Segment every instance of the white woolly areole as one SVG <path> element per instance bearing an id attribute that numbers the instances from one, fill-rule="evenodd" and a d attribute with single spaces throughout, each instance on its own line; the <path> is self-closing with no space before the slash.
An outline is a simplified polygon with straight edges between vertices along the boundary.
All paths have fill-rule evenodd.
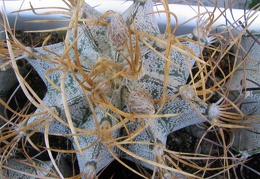
<path id="1" fill-rule="evenodd" d="M 252 91 L 246 91 L 245 94 L 245 98 L 252 97 L 253 95 Z"/>
<path id="2" fill-rule="evenodd" d="M 33 53 L 32 50 L 32 48 L 30 47 L 25 47 L 25 51 L 22 56 L 24 58 L 29 58 L 30 56 L 30 54 L 26 52 L 30 52 Z"/>
<path id="3" fill-rule="evenodd" d="M 209 117 L 213 118 L 217 116 L 219 116 L 220 111 L 219 106 L 215 103 L 213 103 L 210 107 L 209 112 L 208 110 Z"/>
<path id="4" fill-rule="evenodd" d="M 86 165 L 86 167 L 85 167 L 83 172 L 84 174 L 84 178 L 94 178 L 96 175 L 96 169 L 94 165 Z"/>
<path id="5" fill-rule="evenodd" d="M 209 45 L 215 42 L 216 39 L 213 36 L 209 37 L 209 32 L 207 32 L 207 31 L 203 26 L 203 25 L 198 26 L 200 27 L 194 28 L 194 30 L 192 32 L 194 36 L 197 39 L 195 40 L 199 40 L 207 45 Z"/>
<path id="6" fill-rule="evenodd" d="M 182 99 L 185 100 L 191 99 L 195 97 L 195 93 L 193 87 L 191 86 L 186 87 L 188 86 L 182 86 L 181 88 L 180 86 L 180 91 L 182 91 L 181 96 Z"/>
<path id="7" fill-rule="evenodd" d="M 243 159 L 247 159 L 251 156 L 247 151 L 243 150 L 244 151 L 240 151 L 241 156 Z"/>
<path id="8" fill-rule="evenodd" d="M 153 151 L 154 156 L 163 156 L 164 154 L 163 146 L 159 145 L 155 145 Z"/>

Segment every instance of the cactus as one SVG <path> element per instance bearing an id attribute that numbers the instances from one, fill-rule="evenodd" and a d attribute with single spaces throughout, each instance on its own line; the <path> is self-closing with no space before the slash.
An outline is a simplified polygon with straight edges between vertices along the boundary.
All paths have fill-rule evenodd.
<path id="1" fill-rule="evenodd" d="M 244 120 L 249 122 L 248 126 L 252 128 L 248 130 L 238 130 L 236 136 L 240 137 L 237 137 L 234 143 L 234 147 L 241 152 L 242 156 L 246 158 L 254 154 L 259 153 L 260 146 L 259 139 L 259 135 L 260 127 L 259 123 L 253 123 L 255 122 L 254 118 L 259 119 L 259 100 L 260 102 L 259 89 L 260 84 L 259 75 L 259 58 L 258 60 L 259 52 L 259 45 L 252 37 L 248 36 L 243 36 L 241 39 L 241 45 L 244 49 L 239 50 L 240 57 L 236 63 L 240 63 L 246 55 L 250 59 L 246 61 L 245 66 L 246 71 L 246 75 L 244 77 L 244 69 L 240 66 L 235 72 L 234 77 L 231 82 L 230 89 L 233 93 L 237 93 L 237 89 L 242 89 L 245 91 L 239 97 L 243 99 L 244 98 L 243 102 L 241 105 L 241 110 L 245 116 Z M 256 34 L 255 38 L 257 39 L 260 37 Z"/>
<path id="2" fill-rule="evenodd" d="M 64 42 L 30 49 L 20 45 L 26 52 L 22 55 L 34 68 L 47 86 L 47 93 L 42 101 L 28 86 L 22 77 L 18 75 L 21 87 L 29 99 L 37 108 L 36 112 L 26 120 L 26 125 L 45 134 L 46 145 L 48 149 L 48 134 L 63 135 L 72 140 L 83 178 L 95 178 L 98 172 L 115 159 L 125 158 L 137 163 L 154 171 L 154 175 L 163 178 L 172 178 L 178 174 L 189 177 L 198 177 L 195 173 L 191 173 L 181 170 L 168 156 L 177 156 L 181 163 L 188 163 L 182 155 L 166 149 L 167 136 L 172 132 L 192 125 L 205 122 L 211 126 L 207 129 L 215 129 L 219 131 L 223 149 L 227 149 L 219 159 L 224 161 L 223 171 L 226 172 L 234 166 L 228 164 L 228 160 L 233 159 L 228 157 L 228 150 L 223 132 L 225 128 L 244 128 L 236 123 L 242 121 L 243 115 L 234 102 L 227 98 L 228 92 L 224 88 L 228 77 L 233 75 L 223 75 L 223 80 L 217 81 L 214 75 L 215 70 L 219 69 L 218 62 L 204 61 L 202 55 L 203 48 L 207 47 L 216 39 L 209 34 L 213 16 L 199 18 L 198 26 L 189 34 L 175 37 L 169 23 L 172 17 L 168 10 L 167 1 L 162 1 L 168 21 L 165 33 L 160 32 L 153 14 L 153 0 L 136 1 L 122 14 L 112 11 L 101 14 L 83 1 L 71 2 L 70 10 L 67 14 L 71 16 L 70 22 Z M 49 155 L 60 178 L 64 178 L 52 156 L 50 147 Z M 219 102 L 214 103 L 209 100 L 214 93 L 219 94 Z M 193 157 L 199 156 L 206 160 L 211 156 L 195 153 Z M 192 74 L 191 69 L 195 65 L 199 70 L 196 74 Z M 214 84 L 207 88 L 205 82 L 212 80 Z M 14 70 L 16 68 L 15 61 L 11 59 Z M 235 45 L 239 38 L 235 38 L 232 45 Z M 134 171 L 139 175 L 145 178 L 144 174 Z M 194 169 L 205 170 L 198 167 L 194 165 Z M 221 169 L 216 167 L 215 171 Z"/>

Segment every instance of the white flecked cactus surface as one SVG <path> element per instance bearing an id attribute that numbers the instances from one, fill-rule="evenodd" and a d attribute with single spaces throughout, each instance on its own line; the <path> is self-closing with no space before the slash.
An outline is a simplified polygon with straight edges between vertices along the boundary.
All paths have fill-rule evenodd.
<path id="1" fill-rule="evenodd" d="M 43 100 L 37 100 L 43 106 L 37 109 L 34 116 L 28 119 L 27 126 L 39 122 L 35 127 L 42 126 L 36 130 L 47 133 L 65 135 L 73 142 L 74 148 L 77 152 L 77 158 L 82 178 L 94 178 L 100 170 L 107 166 L 113 159 L 125 158 L 153 170 L 163 178 L 172 177 L 177 173 L 195 178 L 195 174 L 189 173 L 173 167 L 164 155 L 167 151 L 166 146 L 167 137 L 170 133 L 194 124 L 199 124 L 206 121 L 213 126 L 224 126 L 227 121 L 221 122 L 225 110 L 217 103 L 210 104 L 205 94 L 219 93 L 221 97 L 226 94 L 223 89 L 223 82 L 215 84 L 215 88 L 205 90 L 204 81 L 186 83 L 191 73 L 191 69 L 195 64 L 201 71 L 196 75 L 209 77 L 205 71 L 209 64 L 201 59 L 202 52 L 205 46 L 209 46 L 214 39 L 209 35 L 207 23 L 199 22 L 197 27 L 189 34 L 177 37 L 172 32 L 169 26 L 164 34 L 160 32 L 153 14 L 153 0 L 137 1 L 122 14 L 112 11 L 102 14 L 81 0 L 71 6 L 71 17 L 70 26 L 65 40 L 61 43 L 31 49 L 24 54 L 25 58 L 36 70 L 47 86 L 47 92 Z M 243 115 L 235 106 L 229 105 L 235 108 L 235 113 L 229 108 L 227 113 L 237 114 L 237 119 L 242 119 Z M 230 100 L 222 100 L 221 105 L 229 104 Z M 199 88 L 207 92 L 198 94 Z M 62 178 L 62 173 L 58 173 Z"/>

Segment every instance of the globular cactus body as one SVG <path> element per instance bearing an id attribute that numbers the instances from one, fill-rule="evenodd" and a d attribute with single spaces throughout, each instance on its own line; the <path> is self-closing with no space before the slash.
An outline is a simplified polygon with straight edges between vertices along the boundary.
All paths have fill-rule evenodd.
<path id="1" fill-rule="evenodd" d="M 177 37 L 173 35 L 169 29 L 163 35 L 159 30 L 153 11 L 153 0 L 136 1 L 122 14 L 115 12 L 109 11 L 103 15 L 82 1 L 82 6 L 73 5 L 79 9 L 72 12 L 78 13 L 79 21 L 70 21 L 73 28 L 68 30 L 65 42 L 42 47 L 34 48 L 27 52 L 26 59 L 40 75 L 47 87 L 47 92 L 44 98 L 40 103 L 44 105 L 36 110 L 35 115 L 28 120 L 27 125 L 33 124 L 47 116 L 49 121 L 43 121 L 33 127 L 41 132 L 59 134 L 65 134 L 73 143 L 74 148 L 77 152 L 77 157 L 80 170 L 85 178 L 94 178 L 99 171 L 110 163 L 113 159 L 125 158 L 149 168 L 163 178 L 172 177 L 177 173 L 191 177 L 196 176 L 190 173 L 178 170 L 168 164 L 164 155 L 167 137 L 170 133 L 194 124 L 198 124 L 206 121 L 213 126 L 221 126 L 219 119 L 222 113 L 222 109 L 218 103 L 210 104 L 205 100 L 207 95 L 213 93 L 201 82 L 199 88 L 206 91 L 201 96 L 197 95 L 197 83 L 187 81 L 190 76 L 213 78 L 212 76 L 205 74 L 209 65 L 204 61 L 200 57 L 205 46 L 210 44 L 214 39 L 210 37 L 204 24 L 197 27 L 189 34 Z M 195 75 L 191 74 L 191 68 L 195 65 L 201 70 Z M 50 108 L 55 108 L 57 113 L 52 113 Z"/>

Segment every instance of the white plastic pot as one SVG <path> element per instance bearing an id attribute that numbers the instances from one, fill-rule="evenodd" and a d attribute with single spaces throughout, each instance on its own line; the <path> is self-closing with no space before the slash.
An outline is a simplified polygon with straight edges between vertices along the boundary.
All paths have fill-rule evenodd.
<path id="1" fill-rule="evenodd" d="M 194 20 L 185 23 L 186 21 L 194 17 L 199 13 L 210 12 L 214 11 L 212 7 L 202 7 L 183 5 L 170 4 L 169 6 L 171 11 L 175 13 L 178 18 L 178 25 L 181 25 L 177 31 L 175 35 L 185 34 L 192 31 L 191 30 L 195 27 L 198 22 Z M 40 24 L 28 23 L 28 21 L 38 19 L 64 20 L 69 18 L 61 15 L 48 15 L 42 16 L 36 15 L 31 11 L 27 11 L 25 12 L 20 12 L 18 18 L 16 26 L 17 29 L 28 30 L 37 30 L 65 26 L 69 23 L 63 22 L 58 22 L 47 24 Z M 112 0 L 86 0 L 92 6 L 96 6 L 96 9 L 102 12 L 109 10 L 114 10 L 120 12 L 122 12 L 133 3 L 132 1 Z M 2 6 L 5 6 L 6 12 L 9 18 L 11 26 L 13 26 L 17 13 L 10 13 L 19 9 L 30 9 L 30 2 L 29 0 L 21 1 L 12 1 L 4 1 L 4 3 L 1 1 Z M 222 24 L 229 24 L 233 23 L 237 20 L 240 19 L 240 21 L 244 23 L 249 14 L 245 15 L 245 11 L 240 9 L 234 9 L 228 10 L 225 13 L 226 18 L 223 16 L 218 19 L 214 24 L 214 26 L 218 26 Z M 60 0 L 35 0 L 31 2 L 31 3 L 34 8 L 41 7 L 62 7 L 66 8 L 66 5 Z M 260 21 L 259 12 L 256 12 L 256 14 L 246 22 L 249 23 L 255 18 L 254 22 L 250 26 L 249 30 L 260 31 Z M 161 29 L 163 32 L 165 25 L 166 21 L 166 17 L 164 13 L 159 13 L 161 14 L 157 14 L 157 19 Z M 220 15 L 223 9 L 217 9 L 214 15 L 216 17 Z M 154 7 L 155 11 L 164 9 L 161 4 Z M 176 25 L 176 21 L 172 17 L 172 25 L 175 26 Z M 238 28 L 237 30 L 239 31 L 243 28 L 237 24 Z M 39 13 L 44 12 L 43 10 L 38 10 L 35 12 Z M 228 23 L 226 19 L 230 20 Z"/>

